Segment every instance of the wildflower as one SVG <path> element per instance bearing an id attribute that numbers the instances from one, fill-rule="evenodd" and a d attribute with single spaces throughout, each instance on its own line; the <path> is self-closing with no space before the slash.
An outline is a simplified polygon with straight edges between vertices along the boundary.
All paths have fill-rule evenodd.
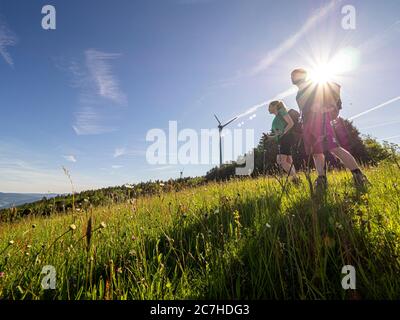
<path id="1" fill-rule="evenodd" d="M 132 234 L 131 240 L 134 241 L 136 240 L 136 237 L 133 235 Z"/>
<path id="2" fill-rule="evenodd" d="M 29 250 L 32 246 L 31 245 L 27 245 L 27 247 Z"/>
<path id="3" fill-rule="evenodd" d="M 4 278 L 5 274 L 4 272 L 0 272 L 0 278 Z"/>
<path id="4" fill-rule="evenodd" d="M 31 254 L 28 252 L 26 252 L 25 255 L 28 256 Z"/>
<path id="5" fill-rule="evenodd" d="M 70 230 L 74 231 L 76 229 L 76 225 L 75 224 L 71 224 L 69 227 Z"/>
<path id="6" fill-rule="evenodd" d="M 14 240 L 10 240 L 9 243 L 9 245 L 13 245 L 14 244 Z"/>
<path id="7" fill-rule="evenodd" d="M 163 183 L 158 184 L 162 187 L 166 185 Z"/>
<path id="8" fill-rule="evenodd" d="M 123 271 L 121 267 L 120 266 L 117 270 L 117 273 L 122 274 Z"/>
<path id="9" fill-rule="evenodd" d="M 337 227 L 335 228 L 342 230 L 343 228 L 343 226 L 338 222 L 336 222 L 335 226 Z"/>
<path id="10" fill-rule="evenodd" d="M 100 228 L 104 229 L 104 228 L 108 227 L 107 226 L 105 222 L 101 222 L 100 224 Z"/>

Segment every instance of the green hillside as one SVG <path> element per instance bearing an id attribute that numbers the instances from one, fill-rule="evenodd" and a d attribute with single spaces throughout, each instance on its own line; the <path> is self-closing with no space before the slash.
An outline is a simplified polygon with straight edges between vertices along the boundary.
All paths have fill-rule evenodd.
<path id="1" fill-rule="evenodd" d="M 329 191 L 324 198 L 312 196 L 306 175 L 302 173 L 302 182 L 300 186 L 286 185 L 284 177 L 244 179 L 184 188 L 180 191 L 170 191 L 123 202 L 83 210 L 70 214 L 57 214 L 46 217 L 29 216 L 19 221 L 0 224 L 0 298 L 23 299 L 168 299 L 207 298 L 236 299 L 240 298 L 259 299 L 400 299 L 400 240 L 400 171 L 396 165 L 388 163 L 365 171 L 372 184 L 368 190 L 362 193 L 354 189 L 350 173 L 342 171 L 334 171 L 329 174 Z M 356 290 L 343 290 L 341 283 L 344 276 L 341 272 L 344 265 L 353 265 L 356 271 Z M 45 275 L 40 273 L 45 265 L 53 265 L 57 273 L 55 289 L 43 290 L 40 283 Z"/>

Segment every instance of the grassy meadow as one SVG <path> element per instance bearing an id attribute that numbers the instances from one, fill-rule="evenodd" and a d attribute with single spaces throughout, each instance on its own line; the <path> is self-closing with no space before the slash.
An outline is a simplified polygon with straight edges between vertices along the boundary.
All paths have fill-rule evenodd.
<path id="1" fill-rule="evenodd" d="M 301 185 L 285 184 L 285 177 L 269 177 L 239 179 L 145 197 L 125 203 L 93 208 L 72 214 L 61 214 L 48 217 L 27 217 L 17 222 L 0 224 L 0 299 L 323 299 L 400 299 L 400 170 L 394 165 L 387 163 L 365 171 L 372 185 L 363 193 L 354 189 L 351 174 L 344 171 L 329 172 L 329 190 L 324 197 L 317 199 L 312 195 L 307 177 L 303 173 Z M 356 270 L 356 290 L 344 290 L 340 282 L 344 276 L 341 272 L 343 265 L 353 265 Z M 44 265 L 53 265 L 56 271 L 56 289 L 42 290 L 41 283 L 44 276 L 41 272 Z"/>

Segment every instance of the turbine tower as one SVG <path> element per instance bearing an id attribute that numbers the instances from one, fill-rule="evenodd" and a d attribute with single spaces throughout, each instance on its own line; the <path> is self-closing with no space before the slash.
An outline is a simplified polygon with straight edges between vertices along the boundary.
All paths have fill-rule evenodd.
<path id="1" fill-rule="evenodd" d="M 215 114 L 214 115 L 218 123 L 219 137 L 219 141 L 220 159 L 220 168 L 222 165 L 222 140 L 221 133 L 224 127 L 225 127 L 232 122 L 238 118 L 236 117 L 234 118 L 224 124 L 221 123 L 221 122 Z"/>

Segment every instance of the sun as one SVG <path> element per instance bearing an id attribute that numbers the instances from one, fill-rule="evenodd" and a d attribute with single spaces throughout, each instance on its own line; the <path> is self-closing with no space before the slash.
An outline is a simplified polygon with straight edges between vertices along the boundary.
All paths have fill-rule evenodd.
<path id="1" fill-rule="evenodd" d="M 309 79 L 315 83 L 322 84 L 336 79 L 346 73 L 354 70 L 358 66 L 360 58 L 359 56 L 359 52 L 356 48 L 348 47 L 347 48 L 341 49 L 331 60 L 327 61 L 322 61 L 314 62 L 312 66 L 309 71 Z"/>
<path id="2" fill-rule="evenodd" d="M 309 78 L 312 82 L 316 83 L 321 84 L 331 81 L 334 77 L 334 73 L 331 69 L 329 64 L 328 63 L 326 64 L 322 64 L 318 65 L 309 71 Z"/>

